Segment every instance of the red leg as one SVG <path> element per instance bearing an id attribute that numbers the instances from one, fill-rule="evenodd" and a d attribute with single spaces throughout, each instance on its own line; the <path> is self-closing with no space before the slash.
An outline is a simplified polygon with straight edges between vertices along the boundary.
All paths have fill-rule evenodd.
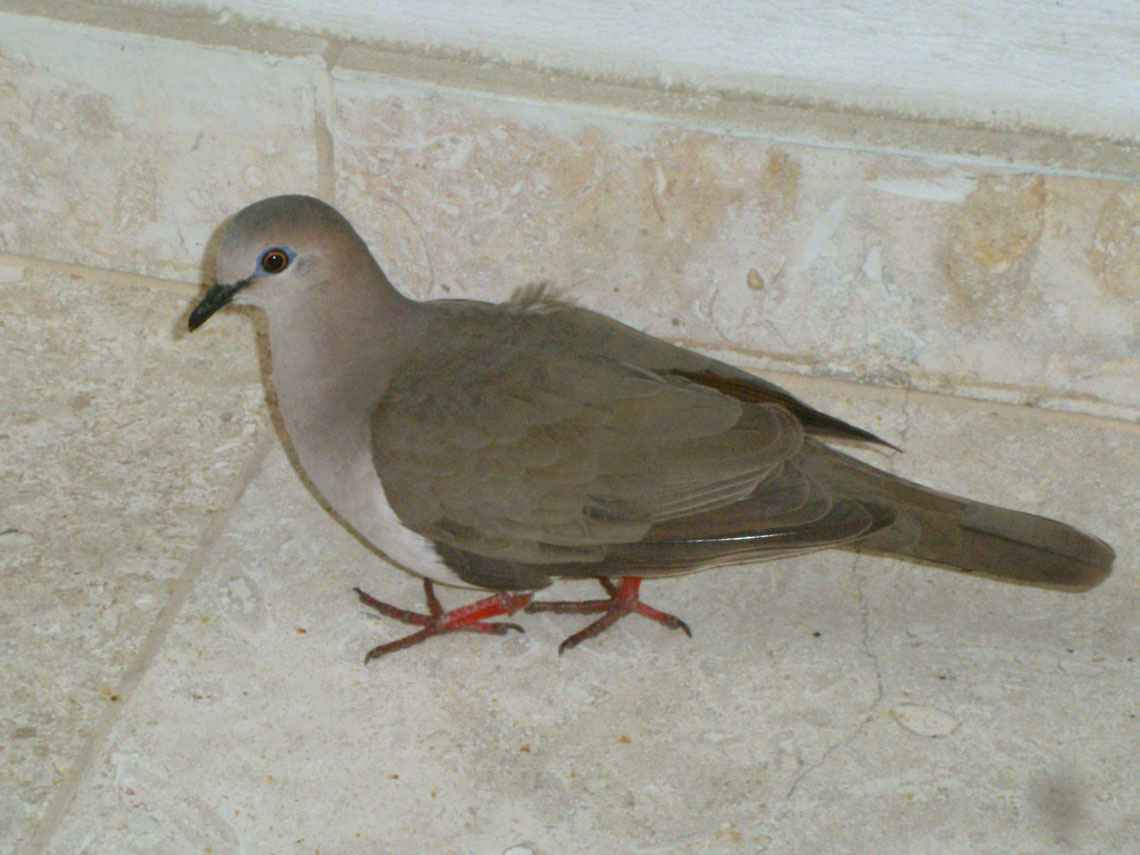
<path id="1" fill-rule="evenodd" d="M 602 617 L 580 631 L 568 637 L 559 647 L 560 654 L 588 639 L 598 635 L 629 614 L 637 614 L 650 619 L 671 629 L 681 629 L 691 638 L 691 630 L 681 619 L 643 604 L 638 597 L 642 577 L 622 577 L 620 587 L 604 577 L 597 578 L 610 596 L 604 600 L 557 602 L 532 602 L 524 608 L 527 613 L 546 612 L 583 614 L 603 612 Z"/>
<path id="2" fill-rule="evenodd" d="M 365 663 L 382 656 L 417 644 L 432 636 L 458 631 L 484 633 L 502 635 L 512 630 L 523 631 L 521 627 L 512 623 L 488 623 L 487 619 L 512 614 L 528 604 L 533 594 L 521 594 L 499 593 L 446 612 L 435 595 L 433 583 L 425 578 L 424 591 L 429 614 L 422 614 L 398 608 L 377 600 L 359 588 L 353 588 L 362 603 L 383 615 L 408 624 L 424 627 L 419 631 L 398 640 L 377 646 L 366 654 Z"/>

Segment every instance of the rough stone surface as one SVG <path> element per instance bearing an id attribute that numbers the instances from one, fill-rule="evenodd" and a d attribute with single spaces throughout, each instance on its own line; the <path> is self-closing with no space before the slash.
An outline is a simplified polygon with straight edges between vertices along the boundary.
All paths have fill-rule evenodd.
<path id="1" fill-rule="evenodd" d="M 1140 253 L 1140 204 L 1133 184 L 1020 173 L 907 157 L 796 145 L 592 114 L 566 106 L 502 101 L 402 84 L 366 74 L 336 74 L 337 200 L 362 231 L 400 286 L 420 296 L 498 299 L 532 280 L 547 280 L 581 303 L 607 311 L 651 332 L 704 346 L 765 355 L 778 367 L 1076 410 L 1136 416 L 1140 392 L 1140 306 L 1135 299 Z"/>
<path id="2" fill-rule="evenodd" d="M 311 60 L 283 60 L 0 13 L 0 163 L 0 251 L 197 282 L 205 244 L 219 221 L 245 204 L 279 192 L 313 192 L 316 188 L 315 102 L 318 94 Z"/>

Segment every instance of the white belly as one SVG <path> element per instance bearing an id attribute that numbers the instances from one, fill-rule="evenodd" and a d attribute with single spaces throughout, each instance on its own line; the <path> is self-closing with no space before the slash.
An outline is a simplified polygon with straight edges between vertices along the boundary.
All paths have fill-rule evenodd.
<path id="1" fill-rule="evenodd" d="M 414 574 L 446 584 L 467 587 L 439 556 L 430 540 L 410 530 L 403 525 L 388 502 L 381 482 L 373 465 L 370 444 L 358 431 L 354 437 L 342 436 L 342 442 L 322 441 L 323 452 L 297 445 L 298 455 L 305 471 L 314 485 L 337 514 L 389 560 Z M 330 457 L 328 448 L 338 448 L 343 456 Z"/>

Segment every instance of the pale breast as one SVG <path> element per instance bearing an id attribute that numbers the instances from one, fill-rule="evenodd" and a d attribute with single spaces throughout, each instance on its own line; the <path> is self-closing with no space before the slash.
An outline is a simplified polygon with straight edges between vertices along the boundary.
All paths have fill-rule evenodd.
<path id="1" fill-rule="evenodd" d="M 414 574 L 446 584 L 467 587 L 440 557 L 431 541 L 404 526 L 388 502 L 382 483 L 373 464 L 369 435 L 366 428 L 340 431 L 337 437 L 326 431 L 320 435 L 319 442 L 294 442 L 301 464 L 312 483 L 338 515 L 389 560 Z"/>

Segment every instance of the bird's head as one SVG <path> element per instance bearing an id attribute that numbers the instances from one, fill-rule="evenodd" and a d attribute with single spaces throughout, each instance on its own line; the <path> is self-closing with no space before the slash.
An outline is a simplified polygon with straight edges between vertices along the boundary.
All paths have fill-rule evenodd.
<path id="1" fill-rule="evenodd" d="M 212 286 L 190 315 L 188 328 L 193 331 L 227 303 L 247 304 L 269 309 L 275 304 L 328 281 L 334 261 L 339 264 L 365 259 L 374 265 L 366 247 L 352 227 L 334 208 L 311 196 L 286 195 L 269 198 L 248 206 L 233 217 L 222 234 L 217 255 L 217 283 Z"/>

